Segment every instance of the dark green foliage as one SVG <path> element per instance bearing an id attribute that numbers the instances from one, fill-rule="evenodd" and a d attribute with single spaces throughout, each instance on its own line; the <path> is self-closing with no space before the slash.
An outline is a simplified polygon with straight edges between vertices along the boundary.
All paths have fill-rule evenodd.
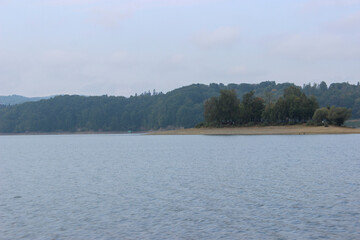
<path id="1" fill-rule="evenodd" d="M 268 124 L 276 122 L 277 118 L 277 112 L 275 110 L 275 105 L 274 103 L 270 103 L 266 105 L 263 112 L 262 113 L 262 119 L 265 124 Z"/>
<path id="2" fill-rule="evenodd" d="M 332 106 L 329 110 L 328 118 L 331 123 L 335 125 L 339 126 L 343 125 L 345 121 L 349 119 L 351 116 L 351 110 L 348 109 L 343 107 L 336 107 Z"/>
<path id="3" fill-rule="evenodd" d="M 316 110 L 312 118 L 315 123 L 315 124 L 320 125 L 322 125 L 325 121 L 329 121 L 328 119 L 329 109 L 327 108 L 320 108 Z"/>
<path id="4" fill-rule="evenodd" d="M 239 116 L 239 105 L 240 101 L 238 99 L 234 90 L 221 90 L 217 105 L 218 107 L 218 115 L 219 123 L 222 125 L 234 125 L 237 123 Z"/>
<path id="5" fill-rule="evenodd" d="M 283 97 L 280 97 L 275 104 L 269 104 L 265 109 L 262 116 L 264 121 L 270 123 L 283 123 L 288 124 L 305 122 L 312 118 L 313 115 L 318 106 L 316 99 L 313 97 L 308 98 L 301 90 L 301 89 L 295 86 L 291 86 L 284 90 L 284 94 Z"/>
<path id="6" fill-rule="evenodd" d="M 163 128 L 192 127 L 203 120 L 203 102 L 210 97 L 218 95 L 218 91 L 205 85 L 197 84 L 177 89 L 166 94 L 147 92 L 138 96 L 134 96 L 127 98 L 123 97 L 103 96 L 95 97 L 73 96 L 68 95 L 55 97 L 48 100 L 43 100 L 36 102 L 30 102 L 18 105 L 5 107 L 0 109 L 0 132 L 31 132 L 96 131 L 139 131 Z"/>
<path id="7" fill-rule="evenodd" d="M 314 122 L 318 125 L 328 123 L 339 126 L 343 125 L 345 121 L 349 119 L 351 116 L 351 110 L 343 107 L 336 107 L 332 106 L 331 108 L 321 108 L 316 110 L 313 117 Z"/>
<path id="8" fill-rule="evenodd" d="M 265 107 L 264 105 L 264 101 L 263 99 L 259 97 L 255 97 L 254 93 L 256 92 L 252 91 L 243 96 L 242 106 L 240 106 L 241 111 L 240 122 L 245 123 L 254 122 L 252 123 L 257 123 L 261 122 L 262 114 L 263 111 Z"/>
<path id="9" fill-rule="evenodd" d="M 206 101 L 204 105 L 204 117 L 206 126 L 224 126 L 254 123 L 258 123 L 261 122 L 261 118 L 264 107 L 264 100 L 258 97 L 254 97 L 254 92 L 252 91 L 248 93 L 243 96 L 243 100 L 241 104 L 234 90 L 221 90 L 219 97 L 213 97 Z"/>
<path id="10" fill-rule="evenodd" d="M 204 116 L 205 122 L 209 125 L 219 126 L 224 125 L 233 125 L 237 124 L 239 117 L 239 105 L 240 101 L 238 99 L 234 90 L 220 90 L 220 97 L 213 97 L 208 100 L 204 104 Z"/>
<path id="11" fill-rule="evenodd" d="M 360 118 L 360 97 L 356 99 L 355 98 L 354 104 L 352 106 L 352 116 L 356 118 Z"/>
<path id="12" fill-rule="evenodd" d="M 204 120 L 208 125 L 212 125 L 216 126 L 220 124 L 220 118 L 218 110 L 219 106 L 218 102 L 218 97 L 213 97 L 205 101 L 204 106 Z"/>
<path id="13" fill-rule="evenodd" d="M 222 90 L 220 97 L 214 97 L 206 101 L 204 114 L 205 118 L 205 124 L 210 126 L 214 125 L 218 126 L 242 124 L 251 125 L 262 123 L 269 124 L 276 124 L 281 123 L 285 124 L 300 123 L 308 121 L 313 115 L 318 105 L 316 99 L 313 97 L 308 98 L 298 87 L 290 86 L 284 90 L 284 95 L 278 99 L 276 103 L 271 102 L 265 107 L 265 102 L 262 98 L 254 96 L 254 91 L 245 94 L 241 103 L 239 105 L 239 102 L 234 91 L 228 90 Z"/>
<path id="14" fill-rule="evenodd" d="M 34 97 L 30 98 L 17 95 L 13 95 L 9 96 L 0 96 L 0 104 L 5 105 L 10 105 L 21 104 L 21 103 L 37 101 L 44 99 L 48 99 L 51 97 Z"/>
<path id="15" fill-rule="evenodd" d="M 0 132 L 45 132 L 68 131 L 137 131 L 164 128 L 194 127 L 197 123 L 204 121 L 204 102 L 208 99 L 219 96 L 221 90 L 229 90 L 233 89 L 239 98 L 247 94 L 242 100 L 247 104 L 239 103 L 239 118 L 234 122 L 233 115 L 216 117 L 211 122 L 227 124 L 243 124 L 256 123 L 260 121 L 264 124 L 299 122 L 304 121 L 310 116 L 317 102 L 312 98 L 305 99 L 296 89 L 286 91 L 290 98 L 283 97 L 284 89 L 295 85 L 290 83 L 277 84 L 273 82 L 263 82 L 259 84 L 231 84 L 227 85 L 214 83 L 209 85 L 195 84 L 177 89 L 165 94 L 153 92 L 149 92 L 127 98 L 123 97 L 102 96 L 96 97 L 72 96 L 66 95 L 36 102 L 29 102 L 12 106 L 0 106 Z M 353 85 L 346 83 L 340 83 L 332 84 L 328 87 L 324 81 L 318 85 L 304 85 L 302 92 L 309 96 L 314 95 L 319 101 L 321 107 L 332 106 L 352 108 L 352 116 L 360 119 L 360 85 Z M 297 108 L 305 103 L 313 107 Z M 211 119 L 211 110 L 207 112 Z"/>
<path id="16" fill-rule="evenodd" d="M 303 92 L 309 96 L 314 95 L 317 99 L 321 107 L 334 106 L 341 107 L 345 107 L 353 110 L 352 115 L 353 118 L 360 118 L 360 84 L 354 85 L 347 83 L 333 83 L 328 88 L 326 84 L 327 83 L 323 82 L 318 85 L 315 84 L 311 86 L 311 84 L 305 85 L 303 87 Z"/>
<path id="17" fill-rule="evenodd" d="M 320 92 L 322 93 L 326 92 L 328 88 L 327 85 L 324 81 L 322 81 L 319 86 Z"/>

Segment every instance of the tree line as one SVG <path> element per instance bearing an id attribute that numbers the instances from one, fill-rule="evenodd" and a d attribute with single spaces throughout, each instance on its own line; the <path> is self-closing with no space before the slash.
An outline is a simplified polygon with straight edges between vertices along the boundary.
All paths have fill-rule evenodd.
<path id="1" fill-rule="evenodd" d="M 291 105 L 287 106 L 284 95 L 285 89 L 296 85 L 289 83 L 262 82 L 258 84 L 212 84 L 208 85 L 200 84 L 194 84 L 176 89 L 167 93 L 160 93 L 153 91 L 128 97 L 114 96 L 93 96 L 89 97 L 73 95 L 56 96 L 49 99 L 8 106 L 0 106 L 0 132 L 14 133 L 29 132 L 115 131 L 141 131 L 161 129 L 186 128 L 193 127 L 198 123 L 204 121 L 204 103 L 213 97 L 219 97 L 222 90 L 233 90 L 237 96 L 245 96 L 235 104 L 241 107 L 235 114 L 240 114 L 235 124 L 244 124 L 254 122 L 268 123 L 286 121 L 302 121 L 296 114 Z M 307 97 L 313 95 L 317 98 L 319 107 L 331 106 L 353 108 L 353 118 L 360 118 L 360 86 L 346 83 L 333 83 L 328 88 L 326 84 L 314 85 L 305 85 L 299 88 Z M 288 107 L 288 111 L 279 111 Z M 229 121 L 224 116 L 223 122 Z M 326 118 L 330 119 L 333 114 Z M 304 97 L 299 97 L 301 101 Z M 278 103 L 276 101 L 283 99 Z"/>
<path id="2" fill-rule="evenodd" d="M 263 98 L 255 96 L 254 91 L 244 94 L 241 102 L 238 98 L 235 90 L 220 90 L 220 96 L 208 99 L 204 104 L 204 122 L 197 126 L 213 127 L 246 125 L 263 124 L 267 125 L 280 124 L 289 124 L 306 123 L 320 125 L 326 123 L 340 126 L 351 116 L 351 112 L 348 108 L 338 107 L 319 108 L 318 102 L 314 96 L 309 97 L 304 94 L 299 87 L 291 86 L 284 90 L 283 96 L 274 101 L 265 102 Z"/>

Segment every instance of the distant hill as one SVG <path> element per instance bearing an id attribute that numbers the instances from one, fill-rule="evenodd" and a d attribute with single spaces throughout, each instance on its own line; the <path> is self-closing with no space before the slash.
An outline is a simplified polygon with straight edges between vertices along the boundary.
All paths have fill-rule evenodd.
<path id="1" fill-rule="evenodd" d="M 27 102 L 31 102 L 38 101 L 44 99 L 48 99 L 51 97 L 32 97 L 30 98 L 18 95 L 13 95 L 9 96 L 0 96 L 0 105 L 12 105 L 19 104 Z"/>
<path id="2" fill-rule="evenodd" d="M 208 85 L 200 84 L 194 84 L 176 89 L 165 94 L 148 92 L 131 97 L 97 96 L 88 97 L 75 95 L 67 95 L 59 96 L 34 102 L 29 102 L 0 108 L 0 132 L 50 132 L 73 131 L 141 131 L 154 129 L 187 128 L 192 127 L 203 120 L 203 102 L 213 96 L 218 96 L 221 89 L 235 89 L 240 100 L 245 93 L 255 90 L 255 95 L 264 98 L 265 102 L 273 102 L 282 95 L 284 89 L 295 84 L 289 83 L 262 82 L 258 84 L 212 84 Z M 328 87 L 324 81 L 320 84 L 304 85 L 301 89 L 307 95 L 314 95 L 318 100 L 320 107 L 333 106 L 352 108 L 353 112 L 353 118 L 360 118 L 360 86 L 347 83 L 333 83 Z"/>

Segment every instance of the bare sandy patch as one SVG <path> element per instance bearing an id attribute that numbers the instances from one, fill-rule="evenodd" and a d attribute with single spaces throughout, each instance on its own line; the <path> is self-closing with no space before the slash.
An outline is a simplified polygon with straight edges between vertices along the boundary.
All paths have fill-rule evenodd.
<path id="1" fill-rule="evenodd" d="M 297 135 L 320 134 L 360 134 L 360 129 L 344 127 L 328 126 L 330 127 L 318 126 L 292 125 L 294 126 L 269 126 L 261 127 L 263 126 L 247 127 L 240 127 L 218 128 L 198 128 L 182 129 L 166 131 L 157 131 L 147 133 L 150 135 Z"/>

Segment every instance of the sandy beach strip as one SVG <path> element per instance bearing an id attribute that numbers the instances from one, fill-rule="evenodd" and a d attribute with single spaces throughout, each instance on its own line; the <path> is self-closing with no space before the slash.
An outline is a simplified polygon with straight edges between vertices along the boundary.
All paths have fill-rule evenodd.
<path id="1" fill-rule="evenodd" d="M 291 126 L 268 126 L 242 127 L 220 128 L 197 128 L 183 129 L 164 131 L 157 131 L 146 133 L 149 135 L 302 135 L 325 134 L 360 134 L 360 129 L 358 128 L 339 127 L 331 126 L 327 127 L 321 126 L 314 126 L 295 125 Z"/>

